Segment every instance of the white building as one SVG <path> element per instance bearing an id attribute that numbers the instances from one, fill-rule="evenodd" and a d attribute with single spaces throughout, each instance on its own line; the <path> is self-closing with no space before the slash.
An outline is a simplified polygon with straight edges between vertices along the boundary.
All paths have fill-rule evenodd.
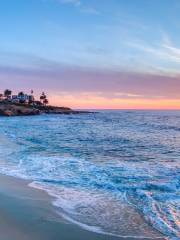
<path id="1" fill-rule="evenodd" d="M 13 95 L 12 94 L 11 99 L 8 100 L 11 100 L 13 102 L 18 102 L 22 101 L 25 102 L 34 101 L 34 96 L 33 95 L 29 95 L 26 94 L 22 95 Z"/>

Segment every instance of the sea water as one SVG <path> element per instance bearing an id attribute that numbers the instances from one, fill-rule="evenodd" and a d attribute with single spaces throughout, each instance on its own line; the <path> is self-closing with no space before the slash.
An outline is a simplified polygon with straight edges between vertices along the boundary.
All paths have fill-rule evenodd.
<path id="1" fill-rule="evenodd" d="M 155 239 L 155 233 L 149 229 L 150 224 L 169 239 L 179 239 L 180 215 L 180 111 L 123 111 L 103 111 L 93 114 L 71 115 L 47 115 L 22 117 L 0 118 L 0 172 L 6 174 L 32 180 L 31 186 L 45 190 L 51 195 L 55 197 L 53 203 L 57 208 L 58 213 L 69 221 L 78 224 L 82 227 L 92 231 L 104 233 L 117 236 L 126 237 L 148 238 Z"/>

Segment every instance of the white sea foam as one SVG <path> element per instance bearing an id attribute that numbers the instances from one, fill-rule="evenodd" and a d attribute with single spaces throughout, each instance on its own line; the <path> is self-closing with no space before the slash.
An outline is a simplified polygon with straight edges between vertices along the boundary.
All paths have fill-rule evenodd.
<path id="1" fill-rule="evenodd" d="M 78 225 L 84 229 L 93 232 L 126 238 L 144 239 L 145 238 L 150 239 L 154 239 L 163 238 L 156 231 L 152 230 L 137 211 L 124 202 L 124 198 L 123 194 L 121 200 L 111 196 L 101 191 L 90 191 L 83 189 L 78 189 L 62 187 L 58 186 L 55 187 L 53 186 L 36 182 L 32 182 L 29 186 L 46 191 L 48 194 L 54 198 L 53 203 L 54 206 L 57 207 L 57 213 L 67 220 L 73 223 Z M 127 236 L 127 232 L 129 233 Z"/>

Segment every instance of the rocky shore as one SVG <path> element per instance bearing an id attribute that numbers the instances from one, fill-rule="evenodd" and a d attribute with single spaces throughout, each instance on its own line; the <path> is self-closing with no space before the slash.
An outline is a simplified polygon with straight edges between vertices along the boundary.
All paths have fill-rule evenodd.
<path id="1" fill-rule="evenodd" d="M 48 114 L 78 114 L 89 113 L 91 112 L 83 111 L 76 111 L 66 107 L 45 106 L 33 106 L 24 104 L 6 103 L 0 103 L 0 116 L 27 116 L 31 115 Z"/>

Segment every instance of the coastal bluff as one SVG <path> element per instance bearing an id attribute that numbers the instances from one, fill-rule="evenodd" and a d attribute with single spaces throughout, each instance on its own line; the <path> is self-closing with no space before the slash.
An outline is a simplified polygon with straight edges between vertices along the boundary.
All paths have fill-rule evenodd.
<path id="1" fill-rule="evenodd" d="M 31 106 L 26 104 L 10 103 L 1 103 L 0 101 L 0 116 L 9 116 L 7 117 L 16 116 L 28 116 L 44 114 L 78 114 L 89 113 L 91 112 L 84 111 L 80 111 L 72 110 L 71 108 L 65 107 L 47 106 Z"/>

